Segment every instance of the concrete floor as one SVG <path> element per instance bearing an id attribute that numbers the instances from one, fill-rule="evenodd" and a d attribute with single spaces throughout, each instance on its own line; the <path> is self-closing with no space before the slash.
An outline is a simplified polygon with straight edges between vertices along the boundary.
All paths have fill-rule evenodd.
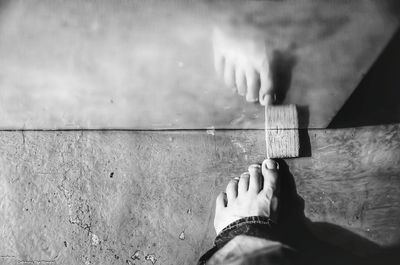
<path id="1" fill-rule="evenodd" d="M 284 42 L 295 44 L 297 60 L 285 102 L 309 106 L 309 127 L 325 128 L 396 30 L 398 21 L 391 8 L 382 7 L 379 1 L 342 1 L 333 12 L 329 1 L 322 1 L 314 8 L 309 0 L 297 7 L 293 1 L 267 1 L 244 5 L 240 2 L 210 6 L 210 1 L 173 5 L 150 1 L 140 6 L 134 1 L 95 1 L 0 1 L 0 127 L 19 129 L 73 128 L 73 131 L 0 131 L 0 264 L 168 264 L 172 265 L 193 264 L 203 252 L 211 246 L 214 235 L 212 224 L 214 198 L 224 187 L 229 179 L 243 172 L 249 164 L 262 161 L 265 156 L 264 130 L 178 130 L 211 126 L 222 128 L 264 128 L 263 107 L 247 104 L 237 96 L 229 94 L 213 74 L 209 31 L 216 22 L 236 16 L 247 18 L 259 25 L 272 24 L 266 32 Z M 302 130 L 303 157 L 286 161 L 304 205 L 298 209 L 307 228 L 321 240 L 357 255 L 366 256 L 382 253 L 398 257 L 400 241 L 400 178 L 400 124 L 378 125 L 399 120 L 393 119 L 383 121 L 374 119 L 375 126 L 354 129 Z M 113 128 L 170 128 L 177 131 L 126 131 L 78 130 L 82 128 L 96 129 Z M 354 118 L 339 126 L 348 127 L 368 124 Z M 299 11 L 288 21 L 283 19 L 294 10 Z M 265 21 L 265 10 L 276 24 Z M 375 99 L 375 86 L 367 98 Z M 289 219 L 282 213 L 282 223 Z M 299 236 L 303 243 L 310 239 Z"/>
<path id="2" fill-rule="evenodd" d="M 246 103 L 242 97 L 233 94 L 216 76 L 213 66 L 211 33 L 213 27 L 239 25 L 248 27 L 250 31 L 256 31 L 258 38 L 265 39 L 270 53 L 279 54 L 275 63 L 276 85 L 284 103 L 292 103 L 307 107 L 310 114 L 308 128 L 325 128 L 352 92 L 393 35 L 399 24 L 396 10 L 389 4 L 397 1 L 379 0 L 327 1 L 211 1 L 117 1 L 3 0 L 0 4 L 0 100 L 0 129 L 54 129 L 58 128 L 77 129 L 100 129 L 109 128 L 136 129 L 179 128 L 183 129 L 204 128 L 212 126 L 216 128 L 264 128 L 263 107 Z"/>
<path id="3" fill-rule="evenodd" d="M 250 163 L 261 162 L 265 155 L 264 130 L 228 131 L 137 132 L 131 131 L 5 131 L 0 133 L 0 235 L 0 264 L 7 264 L 112 264 L 150 264 L 153 256 L 158 264 L 193 264 L 202 253 L 211 246 L 215 234 L 212 228 L 213 206 L 215 197 L 225 186 L 229 179 L 245 171 Z M 400 124 L 352 129 L 330 130 L 309 130 L 308 134 L 310 146 L 305 146 L 311 156 L 286 161 L 297 185 L 298 194 L 305 200 L 304 214 L 308 220 L 307 225 L 316 235 L 333 244 L 362 255 L 376 253 L 387 247 L 398 244 L 400 240 L 400 193 L 398 188 L 400 184 Z M 136 253 L 141 260 L 135 260 L 131 257 Z"/>

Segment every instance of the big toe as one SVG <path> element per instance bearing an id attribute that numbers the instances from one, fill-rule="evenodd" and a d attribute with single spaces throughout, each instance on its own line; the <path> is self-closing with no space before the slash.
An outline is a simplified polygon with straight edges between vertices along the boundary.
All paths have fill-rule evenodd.
<path id="1" fill-rule="evenodd" d="M 247 88 L 246 100 L 249 102 L 257 102 L 259 97 L 260 84 L 259 77 L 258 73 L 254 70 L 256 69 L 248 69 L 246 74 Z"/>
<path id="2" fill-rule="evenodd" d="M 270 219 L 276 222 L 278 215 L 278 192 L 279 188 L 278 184 L 279 184 L 278 180 L 279 174 L 278 170 L 280 165 L 275 161 L 271 159 L 265 159 L 262 165 L 262 171 L 264 183 L 263 184 L 263 191 L 262 191 L 264 195 L 270 203 L 269 210 L 269 215 Z"/>
<path id="3" fill-rule="evenodd" d="M 263 161 L 262 165 L 263 185 L 263 190 L 267 191 L 269 193 L 270 197 L 272 197 L 272 193 L 277 189 L 278 179 L 278 174 L 279 164 L 275 161 L 271 159 L 267 159 Z"/>
<path id="4" fill-rule="evenodd" d="M 260 80 L 261 84 L 259 92 L 259 100 L 261 105 L 268 106 L 273 104 L 275 100 L 275 95 L 273 87 L 273 84 L 270 71 L 269 63 L 266 59 L 262 65 L 262 66 L 260 70 Z"/>
<path id="5" fill-rule="evenodd" d="M 269 94 L 263 93 L 260 89 L 260 97 L 259 95 L 260 100 L 259 100 L 261 105 L 265 106 L 269 106 L 274 104 L 276 96 L 274 95 L 276 94 Z"/>

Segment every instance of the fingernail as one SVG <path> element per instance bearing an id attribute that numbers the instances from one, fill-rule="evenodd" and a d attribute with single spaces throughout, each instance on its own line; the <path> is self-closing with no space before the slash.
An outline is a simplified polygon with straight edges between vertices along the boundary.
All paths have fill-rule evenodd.
<path id="1" fill-rule="evenodd" d="M 268 170 L 269 169 L 278 169 L 279 167 L 278 163 L 275 161 L 271 159 L 267 159 L 265 160 L 265 164 Z"/>

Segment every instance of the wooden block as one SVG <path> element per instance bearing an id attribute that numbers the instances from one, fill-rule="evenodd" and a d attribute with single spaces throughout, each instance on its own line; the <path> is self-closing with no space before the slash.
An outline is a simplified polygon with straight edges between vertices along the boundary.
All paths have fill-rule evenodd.
<path id="1" fill-rule="evenodd" d="M 288 105 L 284 106 L 267 106 L 265 109 L 266 149 L 268 158 L 278 158 L 299 157 L 299 143 L 298 120 L 297 110 L 295 105 Z"/>

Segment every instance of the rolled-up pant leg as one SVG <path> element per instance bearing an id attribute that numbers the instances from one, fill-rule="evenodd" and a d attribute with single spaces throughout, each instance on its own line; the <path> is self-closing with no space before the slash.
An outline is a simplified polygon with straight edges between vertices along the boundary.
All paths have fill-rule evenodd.
<path id="1" fill-rule="evenodd" d="M 250 264 L 254 265 L 261 264 L 265 265 L 296 264 L 302 264 L 301 258 L 297 251 L 279 242 L 275 237 L 273 229 L 274 225 L 269 218 L 253 216 L 244 218 L 237 221 L 224 228 L 216 238 L 214 243 L 214 247 L 204 254 L 199 261 L 199 265 L 218 265 L 222 264 L 237 265 L 245 265 Z"/>

